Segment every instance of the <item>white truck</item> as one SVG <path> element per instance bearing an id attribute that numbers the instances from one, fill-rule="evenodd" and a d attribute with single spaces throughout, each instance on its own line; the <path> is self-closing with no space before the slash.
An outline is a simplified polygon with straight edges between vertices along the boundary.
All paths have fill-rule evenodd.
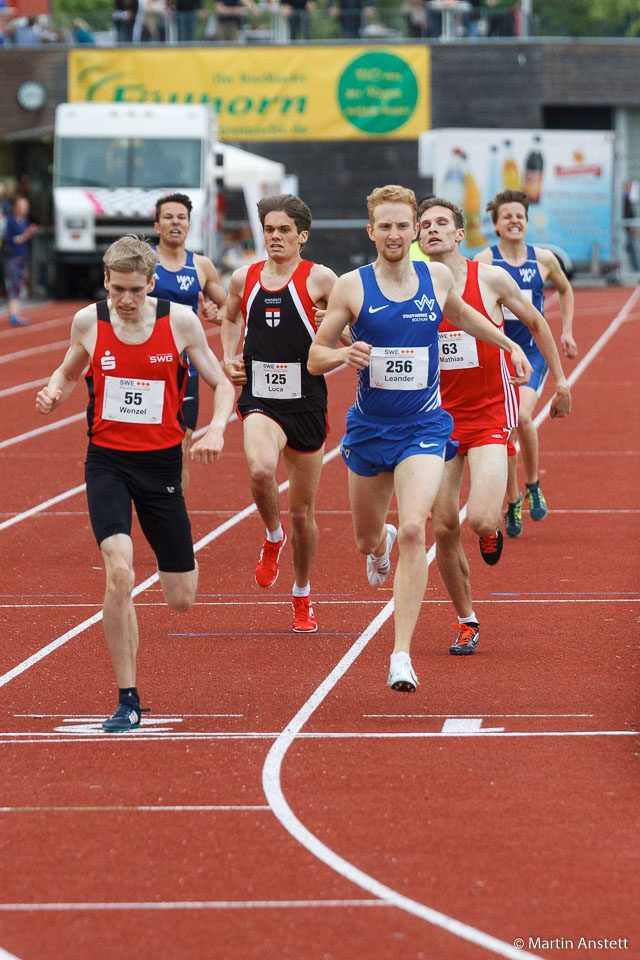
<path id="1" fill-rule="evenodd" d="M 155 203 L 162 195 L 174 192 L 186 192 L 193 204 L 189 245 L 192 250 L 216 257 L 216 127 L 213 112 L 205 105 L 140 104 L 79 102 L 61 104 L 56 109 L 54 156 L 55 295 L 68 298 L 83 280 L 100 284 L 102 255 L 111 242 L 128 232 L 152 238 Z"/>

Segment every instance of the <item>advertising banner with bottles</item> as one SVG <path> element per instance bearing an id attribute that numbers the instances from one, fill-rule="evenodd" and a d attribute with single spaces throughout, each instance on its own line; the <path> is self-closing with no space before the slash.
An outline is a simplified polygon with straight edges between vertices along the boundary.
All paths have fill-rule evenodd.
<path id="1" fill-rule="evenodd" d="M 613 134 L 608 132 L 535 130 L 481 130 L 470 128 L 445 128 L 422 133 L 419 139 L 419 172 L 421 176 L 433 176 L 433 193 L 454 202 L 465 211 L 466 239 L 460 251 L 470 257 L 497 240 L 486 204 L 504 189 L 523 190 L 529 198 L 527 242 L 554 245 L 566 251 L 574 262 L 589 262 L 597 244 L 597 254 L 602 261 L 611 259 L 613 187 Z"/>

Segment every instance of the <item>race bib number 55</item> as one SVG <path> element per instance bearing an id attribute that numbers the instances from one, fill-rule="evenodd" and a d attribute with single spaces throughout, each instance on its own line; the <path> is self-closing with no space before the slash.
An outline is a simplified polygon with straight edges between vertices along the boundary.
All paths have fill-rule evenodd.
<path id="1" fill-rule="evenodd" d="M 371 351 L 369 367 L 370 384 L 372 388 L 392 390 L 411 390 L 426 389 L 428 380 L 429 356 L 429 347 L 373 347 Z"/>
<path id="2" fill-rule="evenodd" d="M 145 381 L 141 380 L 106 376 L 105 380 L 102 419 L 120 422 L 154 424 L 162 422 L 164 395 L 164 381 Z"/>

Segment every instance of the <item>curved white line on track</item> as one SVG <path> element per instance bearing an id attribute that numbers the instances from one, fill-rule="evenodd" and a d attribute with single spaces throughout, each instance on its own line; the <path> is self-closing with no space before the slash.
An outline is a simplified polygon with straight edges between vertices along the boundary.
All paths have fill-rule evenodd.
<path id="1" fill-rule="evenodd" d="M 304 725 L 393 612 L 393 601 L 391 599 L 293 718 L 271 748 L 264 764 L 262 780 L 266 798 L 276 817 L 287 831 L 306 849 L 337 873 L 381 899 L 390 900 L 398 907 L 460 938 L 476 944 L 501 956 L 515 959 L 536 956 L 496 938 L 398 893 L 362 871 L 329 848 L 307 829 L 295 815 L 284 797 L 281 784 L 281 768 L 286 753 Z M 640 288 L 636 288 L 616 317 L 574 370 L 568 380 L 571 385 L 575 382 L 627 318 L 640 293 Z M 536 427 L 549 415 L 550 400 L 535 418 Z M 460 510 L 460 523 L 466 515 L 466 506 Z M 433 548 L 428 553 L 428 562 L 432 561 Z"/>

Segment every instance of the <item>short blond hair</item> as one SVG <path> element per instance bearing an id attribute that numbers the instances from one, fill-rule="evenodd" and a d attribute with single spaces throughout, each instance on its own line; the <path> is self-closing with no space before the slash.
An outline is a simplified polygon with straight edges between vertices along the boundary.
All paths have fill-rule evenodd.
<path id="1" fill-rule="evenodd" d="M 103 262 L 106 275 L 110 277 L 111 271 L 122 273 L 132 273 L 137 272 L 145 274 L 147 281 L 151 281 L 159 260 L 158 254 L 151 247 L 148 242 L 134 235 L 126 235 L 110 245 L 103 256 Z"/>
<path id="2" fill-rule="evenodd" d="M 414 191 L 399 185 L 388 185 L 374 189 L 371 194 L 367 197 L 367 205 L 370 222 L 373 225 L 374 214 L 375 208 L 379 205 L 385 203 L 403 203 L 408 205 L 412 208 L 415 220 L 417 220 L 418 205 Z"/>

